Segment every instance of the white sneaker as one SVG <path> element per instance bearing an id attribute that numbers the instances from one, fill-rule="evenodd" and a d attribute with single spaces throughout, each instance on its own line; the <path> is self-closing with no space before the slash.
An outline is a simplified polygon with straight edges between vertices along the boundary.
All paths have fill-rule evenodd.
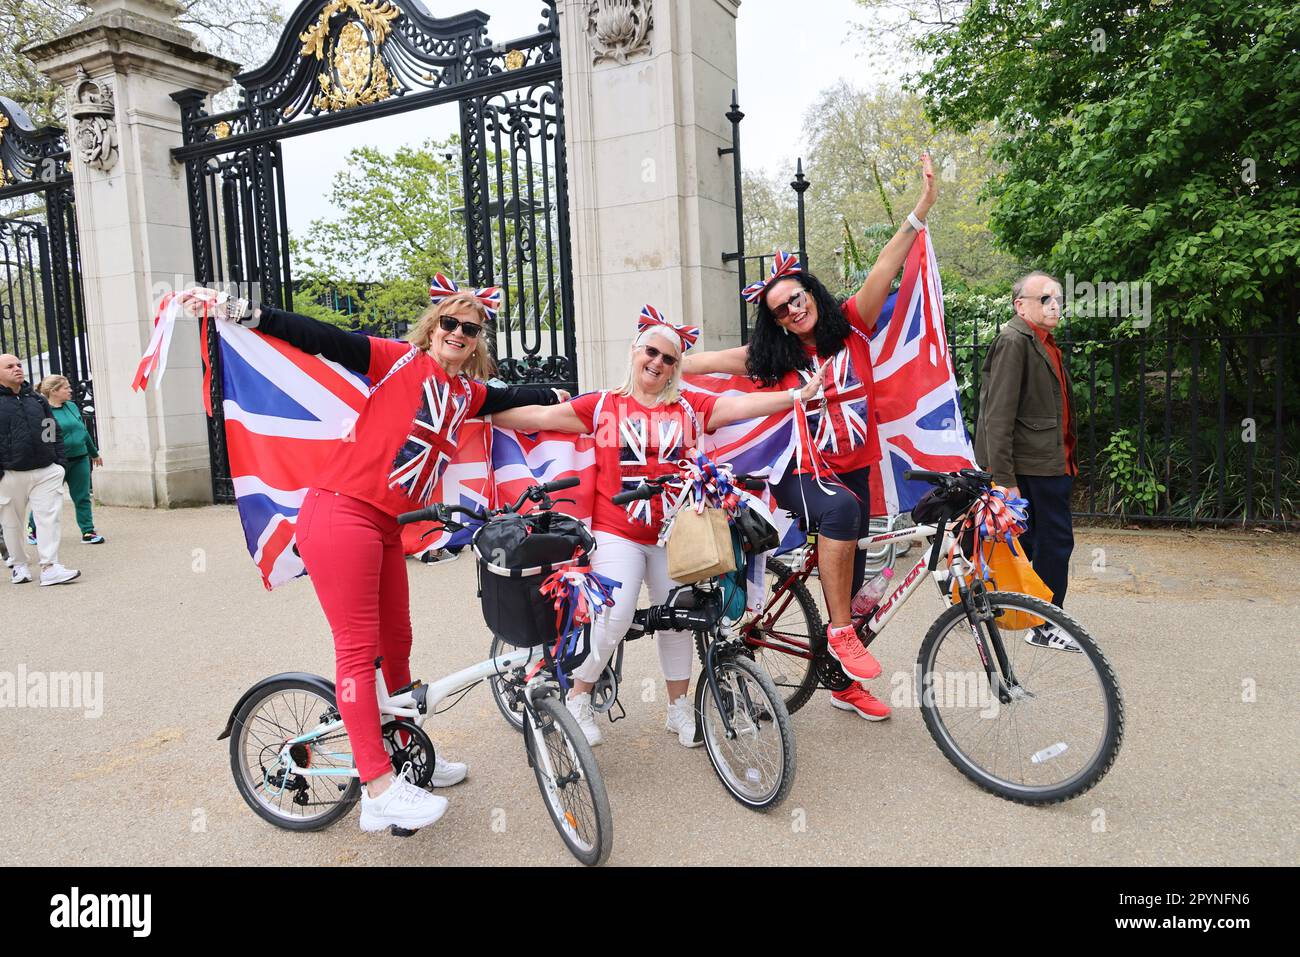
<path id="1" fill-rule="evenodd" d="M 430 787 L 448 787 L 458 783 L 466 778 L 468 770 L 468 765 L 464 763 L 446 761 L 439 755 L 435 754 L 435 767 L 430 780 Z"/>
<path id="2" fill-rule="evenodd" d="M 674 702 L 670 704 L 667 713 L 666 730 L 670 733 L 677 733 L 679 742 L 684 747 L 693 748 L 703 744 L 702 740 L 696 741 L 696 726 L 695 715 L 693 706 L 686 696 L 682 695 Z"/>
<path id="3" fill-rule="evenodd" d="M 448 564 L 458 559 L 461 554 L 458 552 L 454 553 L 444 549 L 429 549 L 420 555 L 421 562 L 428 564 Z"/>
<path id="4" fill-rule="evenodd" d="M 412 771 L 409 762 L 385 791 L 376 798 L 371 798 L 362 787 L 360 826 L 364 832 L 376 832 L 394 826 L 408 830 L 416 830 L 434 823 L 443 816 L 449 803 L 446 798 L 433 795 L 417 787 L 411 781 Z"/>
<path id="5" fill-rule="evenodd" d="M 79 577 L 81 571 L 69 569 L 59 564 L 54 564 L 41 569 L 39 585 L 43 586 L 54 585 L 70 582 Z"/>
<path id="6" fill-rule="evenodd" d="M 1082 648 L 1071 638 L 1054 625 L 1048 623 L 1032 628 L 1025 638 L 1026 642 L 1037 647 L 1078 653 L 1082 653 Z"/>
<path id="7" fill-rule="evenodd" d="M 12 567 L 11 578 L 11 584 L 29 583 L 32 579 L 28 566 L 24 565 L 16 565 Z"/>
<path id="8" fill-rule="evenodd" d="M 590 692 L 567 697 L 566 707 L 574 717 L 587 740 L 590 745 L 594 747 L 602 742 L 602 735 L 595 721 Z"/>

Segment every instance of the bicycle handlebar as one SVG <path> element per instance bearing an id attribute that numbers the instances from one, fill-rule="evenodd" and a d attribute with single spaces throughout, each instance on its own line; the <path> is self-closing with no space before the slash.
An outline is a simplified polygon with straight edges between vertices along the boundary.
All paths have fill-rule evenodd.
<path id="1" fill-rule="evenodd" d="M 487 522 L 492 513 L 473 509 L 458 505 L 448 505 L 439 503 L 421 509 L 399 514 L 396 519 L 399 525 L 430 521 L 437 522 L 447 526 L 464 527 L 450 518 L 458 513 L 478 522 Z M 582 480 L 575 475 L 525 489 L 513 506 L 504 507 L 500 512 L 518 512 L 528 500 L 540 503 L 546 508 L 550 507 L 547 497 L 550 493 L 571 488 L 580 484 Z"/>

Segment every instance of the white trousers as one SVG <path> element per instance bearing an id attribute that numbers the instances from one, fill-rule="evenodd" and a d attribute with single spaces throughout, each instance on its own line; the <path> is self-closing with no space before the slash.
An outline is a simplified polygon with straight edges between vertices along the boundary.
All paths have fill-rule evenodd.
<path id="1" fill-rule="evenodd" d="M 30 508 L 36 527 L 37 549 L 41 567 L 57 564 L 61 537 L 62 489 L 65 473 L 63 466 L 52 464 L 44 468 L 24 471 L 6 470 L 0 481 L 0 522 L 9 556 L 7 564 L 11 566 L 28 565 L 26 516 Z"/>
<path id="2" fill-rule="evenodd" d="M 640 544 L 612 534 L 598 531 L 594 535 L 597 547 L 592 559 L 593 570 L 622 584 L 613 593 L 614 604 L 592 619 L 589 656 L 573 674 L 578 680 L 595 683 L 632 623 L 643 581 L 647 586 L 651 602 L 657 605 L 665 600 L 671 587 L 677 584 L 668 577 L 666 550 L 658 546 Z M 683 631 L 659 631 L 655 639 L 664 678 L 669 681 L 686 680 L 691 676 L 694 645 L 692 633 Z"/>

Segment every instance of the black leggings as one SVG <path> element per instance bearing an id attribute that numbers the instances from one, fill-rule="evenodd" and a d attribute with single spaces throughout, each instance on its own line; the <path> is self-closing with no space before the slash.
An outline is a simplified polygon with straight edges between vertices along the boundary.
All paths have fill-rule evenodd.
<path id="1" fill-rule="evenodd" d="M 779 507 L 804 517 L 806 528 L 817 530 L 820 536 L 833 540 L 854 541 L 868 533 L 870 516 L 869 466 L 858 470 L 824 477 L 823 483 L 834 491 L 833 495 L 821 488 L 811 474 L 795 474 L 791 468 L 781 481 L 770 487 Z M 865 575 L 866 552 L 860 549 L 855 552 L 851 595 L 855 594 L 862 585 Z"/>

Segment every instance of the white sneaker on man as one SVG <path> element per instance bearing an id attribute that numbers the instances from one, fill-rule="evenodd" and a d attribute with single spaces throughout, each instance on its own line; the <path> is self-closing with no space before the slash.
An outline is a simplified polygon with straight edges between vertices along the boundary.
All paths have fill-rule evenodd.
<path id="1" fill-rule="evenodd" d="M 1079 644 L 1053 624 L 1045 623 L 1030 630 L 1023 640 L 1036 647 L 1078 653 L 1082 653 L 1082 649 Z"/>
<path id="2" fill-rule="evenodd" d="M 57 563 L 41 569 L 39 585 L 44 586 L 61 584 L 69 582 L 79 577 L 81 571 L 69 569 Z"/>
<path id="3" fill-rule="evenodd" d="M 465 779 L 468 771 L 468 765 L 464 763 L 446 761 L 439 755 L 435 755 L 435 767 L 430 779 L 430 786 L 439 788 L 452 786 Z"/>
<path id="4" fill-rule="evenodd" d="M 589 692 L 567 697 L 566 706 L 577 722 L 589 744 L 594 747 L 602 742 L 602 734 L 595 721 L 594 710 L 591 704 L 591 697 Z"/>
<path id="5" fill-rule="evenodd" d="M 677 733 L 680 745 L 689 748 L 693 748 L 703 744 L 702 740 L 696 741 L 696 727 L 695 714 L 693 706 L 686 696 L 682 695 L 674 702 L 670 704 L 667 712 L 666 729 L 669 733 Z"/>
<path id="6" fill-rule="evenodd" d="M 362 787 L 360 826 L 364 832 L 375 832 L 393 826 L 407 830 L 416 830 L 434 823 L 443 816 L 449 803 L 447 799 L 430 793 L 414 785 L 411 780 L 412 772 L 409 762 L 381 795 L 372 799 Z"/>
<path id="7" fill-rule="evenodd" d="M 11 583 L 16 584 L 32 582 L 32 578 L 28 566 L 24 565 L 14 565 L 11 572 Z"/>

